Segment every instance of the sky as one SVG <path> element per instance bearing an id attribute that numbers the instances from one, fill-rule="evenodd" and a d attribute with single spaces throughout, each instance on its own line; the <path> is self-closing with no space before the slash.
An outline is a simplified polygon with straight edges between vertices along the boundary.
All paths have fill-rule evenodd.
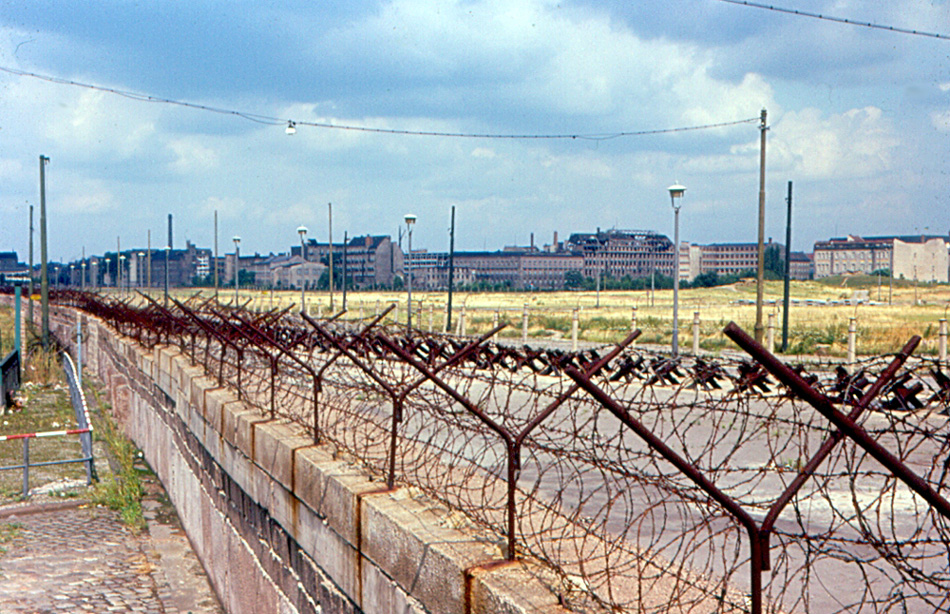
<path id="1" fill-rule="evenodd" d="M 94 89 L 0 71 L 0 251 L 15 250 L 27 261 L 30 204 L 39 228 L 39 156 L 45 156 L 50 259 L 59 260 L 129 248 L 165 245 L 168 213 L 174 215 L 176 249 L 187 240 L 212 248 L 217 211 L 220 253 L 233 251 L 232 236 L 241 236 L 241 253 L 286 251 L 298 242 L 297 226 L 308 226 L 310 239 L 328 240 L 328 203 L 332 203 L 333 237 L 398 233 L 406 213 L 417 215 L 412 247 L 447 252 L 451 207 L 456 207 L 456 250 L 480 250 L 551 242 L 553 236 L 609 228 L 651 230 L 674 236 L 668 185 L 686 185 L 680 216 L 680 239 L 696 243 L 755 242 L 759 191 L 759 113 L 767 109 L 766 235 L 784 244 L 788 181 L 793 182 L 792 248 L 808 252 L 816 241 L 837 235 L 950 234 L 950 40 L 861 27 L 713 0 L 647 0 L 632 2 L 525 0 L 261 1 L 0 0 L 0 68 L 104 88 Z M 950 36 L 950 0 L 768 0 L 779 7 Z M 400 131 L 510 136 L 595 135 L 611 138 L 492 138 L 379 133 L 313 126 L 307 123 Z M 120 96 L 109 89 L 218 109 L 226 113 Z M 716 128 L 649 134 L 627 134 L 737 122 L 755 120 Z M 296 135 L 284 134 L 287 121 L 297 122 Z"/>

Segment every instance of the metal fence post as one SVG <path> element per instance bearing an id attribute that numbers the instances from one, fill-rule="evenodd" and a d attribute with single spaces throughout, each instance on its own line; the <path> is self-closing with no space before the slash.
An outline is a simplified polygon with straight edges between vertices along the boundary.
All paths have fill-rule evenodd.
<path id="1" fill-rule="evenodd" d="M 83 363 L 82 356 L 83 339 L 82 334 L 82 329 L 81 316 L 77 316 L 77 346 L 76 353 L 77 357 L 76 362 L 76 373 L 77 385 L 81 390 L 82 386 L 82 367 Z"/>
<path id="2" fill-rule="evenodd" d="M 522 344 L 526 344 L 528 335 L 528 304 L 524 303 L 523 307 L 522 322 Z"/>
<path id="3" fill-rule="evenodd" d="M 573 352 L 576 352 L 578 349 L 578 309 L 574 307 L 572 314 L 571 347 Z"/>
<path id="4" fill-rule="evenodd" d="M 29 492 L 29 444 L 30 438 L 26 436 L 23 440 L 23 472 L 22 495 L 25 500 L 28 496 Z"/>
<path id="5" fill-rule="evenodd" d="M 854 364 L 856 359 L 856 317 L 850 318 L 848 333 L 848 347 L 847 360 L 849 365 Z"/>
<path id="6" fill-rule="evenodd" d="M 774 352 L 775 344 L 775 313 L 768 313 L 767 332 L 767 340 L 766 347 L 769 352 Z"/>
<path id="7" fill-rule="evenodd" d="M 467 334 L 466 306 L 463 304 L 460 312 L 459 323 L 459 335 L 464 336 Z"/>
<path id="8" fill-rule="evenodd" d="M 430 303 L 428 307 L 428 333 L 432 333 L 434 329 L 434 304 Z"/>
<path id="9" fill-rule="evenodd" d="M 948 332 L 947 327 L 947 319 L 942 317 L 939 321 L 939 359 L 941 363 L 946 362 L 947 356 L 947 336 Z"/>
<path id="10" fill-rule="evenodd" d="M 698 356 L 700 351 L 700 312 L 695 310 L 692 325 L 692 348 L 694 356 Z"/>
<path id="11" fill-rule="evenodd" d="M 493 328 L 497 328 L 499 319 L 499 313 L 496 309 L 493 314 L 492 325 Z M 491 342 L 495 342 L 497 337 L 497 333 L 491 337 Z"/>

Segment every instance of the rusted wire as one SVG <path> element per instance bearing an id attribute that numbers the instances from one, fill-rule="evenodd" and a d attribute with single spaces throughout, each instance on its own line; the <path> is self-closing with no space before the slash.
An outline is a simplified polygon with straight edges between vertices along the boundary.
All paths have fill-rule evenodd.
<path id="1" fill-rule="evenodd" d="M 296 422 L 379 479 L 442 503 L 449 511 L 445 521 L 499 546 L 499 556 L 533 557 L 555 572 L 561 601 L 576 611 L 643 612 L 926 612 L 950 610 L 950 522 L 943 511 L 950 483 L 950 378 L 939 361 L 907 357 L 912 349 L 846 366 L 818 363 L 784 366 L 753 347 L 755 358 L 675 358 L 637 348 L 603 348 L 578 353 L 506 346 L 385 327 L 379 322 L 304 320 L 286 311 L 249 314 L 195 301 L 165 310 L 77 293 L 60 299 L 101 319 L 145 346 L 170 342 L 266 415 Z"/>

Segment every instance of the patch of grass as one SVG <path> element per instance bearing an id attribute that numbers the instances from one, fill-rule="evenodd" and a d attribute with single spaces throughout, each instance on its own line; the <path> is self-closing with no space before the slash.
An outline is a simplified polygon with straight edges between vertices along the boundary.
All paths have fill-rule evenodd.
<path id="1" fill-rule="evenodd" d="M 18 522 L 12 522 L 8 523 L 0 523 L 0 554 L 4 554 L 12 543 L 14 541 L 19 537 L 22 531 L 22 524 Z"/>
<path id="2" fill-rule="evenodd" d="M 136 464 L 139 454 L 138 449 L 121 432 L 105 410 L 105 406 L 100 402 L 99 406 L 103 408 L 94 419 L 96 437 L 105 443 L 109 451 L 113 475 L 104 478 L 93 490 L 92 501 L 118 512 L 122 521 L 134 530 L 139 531 L 145 529 L 145 522 L 142 510 L 141 501 L 144 492 Z"/>

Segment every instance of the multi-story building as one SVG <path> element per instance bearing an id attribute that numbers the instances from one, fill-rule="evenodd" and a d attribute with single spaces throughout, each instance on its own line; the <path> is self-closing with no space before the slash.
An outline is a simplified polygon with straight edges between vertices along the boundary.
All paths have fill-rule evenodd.
<path id="1" fill-rule="evenodd" d="M 627 276 L 634 279 L 649 276 L 652 272 L 656 271 L 668 276 L 673 276 L 675 253 L 673 242 L 666 236 L 652 231 L 620 230 L 613 229 L 605 231 L 598 229 L 596 233 L 575 233 L 570 236 L 565 246 L 565 250 L 583 257 L 582 274 L 587 277 L 596 277 L 598 270 L 611 277 L 620 278 Z M 678 268 L 682 269 L 682 261 Z"/>
<path id="2" fill-rule="evenodd" d="M 803 252 L 791 252 L 790 257 L 789 275 L 790 279 L 799 280 L 808 280 L 814 278 L 814 264 L 812 258 L 807 254 Z"/>
<path id="3" fill-rule="evenodd" d="M 356 288 L 383 288 L 392 286 L 395 278 L 403 273 L 403 253 L 399 246 L 393 243 L 389 235 L 378 236 L 366 235 L 352 238 L 345 243 L 332 244 L 334 267 L 340 269 L 333 272 L 335 278 L 346 273 L 348 286 Z M 320 243 L 312 239 L 306 242 L 306 257 L 308 261 L 329 263 L 330 249 L 329 243 Z M 291 255 L 300 255 L 300 247 L 292 247 Z"/>
<path id="4" fill-rule="evenodd" d="M 758 267 L 758 243 L 718 243 L 701 246 L 701 258 L 700 267 L 701 273 L 707 273 L 714 272 L 719 275 L 737 275 L 750 270 L 756 271 Z M 783 244 L 773 243 L 770 238 L 763 248 L 768 249 L 778 247 L 783 258 L 785 249 Z"/>
<path id="5" fill-rule="evenodd" d="M 67 264 L 64 280 L 75 286 L 98 287 L 115 287 L 121 282 L 122 288 L 158 287 L 164 285 L 167 271 L 169 285 L 174 287 L 191 286 L 197 278 L 206 275 L 201 267 L 210 272 L 209 266 L 213 259 L 211 249 L 199 248 L 190 242 L 186 242 L 186 249 L 132 249 L 119 252 L 107 252 L 101 256 L 93 256 Z"/>
<path id="6" fill-rule="evenodd" d="M 871 272 L 888 268 L 896 278 L 914 279 L 920 281 L 947 282 L 950 268 L 950 257 L 947 252 L 950 244 L 947 237 L 926 235 L 863 237 L 850 235 L 843 237 L 816 242 L 814 249 L 815 278 Z"/>
<path id="7" fill-rule="evenodd" d="M 564 288 L 568 272 L 582 272 L 584 258 L 578 254 L 544 251 L 530 247 L 508 247 L 500 251 L 457 251 L 454 256 L 454 285 L 481 283 L 497 286 L 505 286 L 519 290 L 547 290 Z M 414 287 L 430 289 L 444 289 L 448 287 L 449 255 L 443 252 L 436 253 L 421 251 L 413 251 L 411 261 Z"/>

